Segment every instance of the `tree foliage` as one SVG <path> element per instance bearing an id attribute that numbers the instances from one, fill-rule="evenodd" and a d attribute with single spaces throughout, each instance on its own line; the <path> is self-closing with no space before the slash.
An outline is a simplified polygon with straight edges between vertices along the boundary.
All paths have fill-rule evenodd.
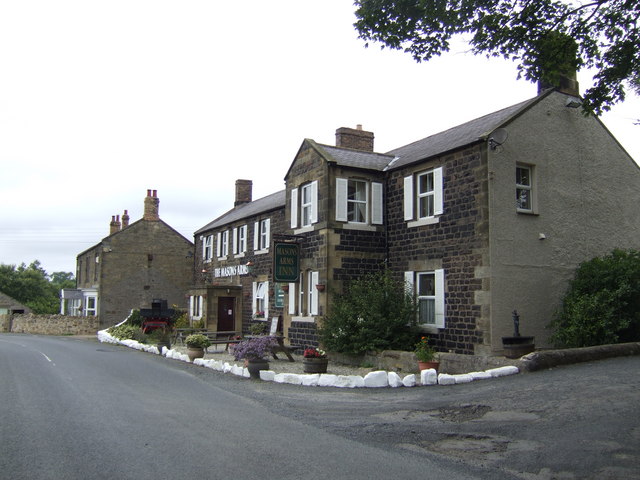
<path id="1" fill-rule="evenodd" d="M 564 298 L 562 306 L 551 325 L 555 330 L 553 338 L 558 345 L 568 347 L 578 347 L 635 341 L 640 341 L 640 251 L 614 250 L 610 255 L 599 257 L 583 263 L 579 266 Z"/>
<path id="2" fill-rule="evenodd" d="M 345 292 L 335 298 L 329 314 L 325 318 L 319 331 L 320 339 L 324 347 L 331 351 L 353 354 L 360 354 L 370 351 L 379 351 L 387 349 L 405 349 L 411 347 L 415 340 L 416 310 L 412 295 L 406 290 L 404 283 L 394 280 L 390 272 L 386 271 L 371 273 L 351 282 Z"/>
<path id="3" fill-rule="evenodd" d="M 23 263 L 19 266 L 0 264 L 0 291 L 32 309 L 33 313 L 58 313 L 60 309 L 59 291 L 63 288 L 75 288 L 75 281 L 72 273 L 64 272 L 54 272 L 49 276 L 41 266 L 39 261 L 35 260 L 28 266 Z"/>
<path id="4" fill-rule="evenodd" d="M 640 80 L 640 60 L 638 54 L 640 42 L 640 2 L 636 0 L 596 0 L 583 2 L 548 0 L 356 0 L 356 27 L 362 40 L 382 43 L 383 47 L 402 50 L 411 54 L 416 61 L 427 60 L 449 50 L 451 38 L 461 34 L 471 45 L 473 53 L 497 56 L 519 61 L 519 74 L 532 81 L 542 80 L 552 84 L 567 63 L 576 68 L 595 68 L 594 85 L 584 93 L 584 109 L 599 114 L 625 98 L 625 86 L 637 90 Z M 567 50 L 575 40 L 575 58 L 567 59 Z"/>

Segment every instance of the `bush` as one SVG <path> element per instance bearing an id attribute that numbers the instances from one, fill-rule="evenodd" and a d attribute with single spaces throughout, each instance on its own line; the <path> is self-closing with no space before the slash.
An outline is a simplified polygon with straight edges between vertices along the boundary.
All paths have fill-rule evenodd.
<path id="1" fill-rule="evenodd" d="M 579 347 L 636 341 L 640 341 L 640 251 L 631 251 L 615 250 L 609 255 L 595 258 L 583 263 L 579 266 L 563 300 L 562 306 L 550 326 L 555 331 L 551 339 L 560 347 Z"/>
<path id="2" fill-rule="evenodd" d="M 121 340 L 139 340 L 141 332 L 139 328 L 135 326 L 127 324 L 123 324 L 118 326 L 111 327 L 106 331 L 112 336 Z"/>
<path id="3" fill-rule="evenodd" d="M 416 334 L 416 307 L 412 296 L 403 282 L 394 280 L 388 270 L 371 273 L 351 282 L 343 294 L 336 297 L 330 311 L 319 330 L 320 339 L 324 347 L 331 351 L 352 354 L 360 354 L 370 351 L 379 351 L 387 349 L 411 350 Z"/>
<path id="4" fill-rule="evenodd" d="M 137 309 L 133 309 L 135 310 L 132 310 L 127 320 L 127 324 L 139 327 L 142 325 L 142 317 L 139 310 Z"/>

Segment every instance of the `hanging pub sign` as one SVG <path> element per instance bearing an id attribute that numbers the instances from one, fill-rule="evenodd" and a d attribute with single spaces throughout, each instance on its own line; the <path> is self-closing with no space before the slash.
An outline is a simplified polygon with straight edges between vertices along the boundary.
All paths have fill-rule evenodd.
<path id="1" fill-rule="evenodd" d="M 274 267 L 273 269 L 275 282 L 289 283 L 297 281 L 299 276 L 299 247 L 297 243 L 274 242 Z"/>

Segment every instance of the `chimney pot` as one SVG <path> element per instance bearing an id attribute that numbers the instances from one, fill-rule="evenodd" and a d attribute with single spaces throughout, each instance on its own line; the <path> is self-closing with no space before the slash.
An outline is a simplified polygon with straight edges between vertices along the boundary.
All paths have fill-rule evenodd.
<path id="1" fill-rule="evenodd" d="M 153 190 L 153 194 L 151 196 L 152 190 L 147 190 L 147 196 L 144 202 L 144 212 L 143 219 L 150 221 L 156 221 L 160 220 L 159 215 L 159 200 L 157 197 L 157 190 Z"/>
<path id="2" fill-rule="evenodd" d="M 130 219 L 129 215 L 128 214 L 128 210 L 124 210 L 124 212 L 122 216 L 122 227 L 123 229 L 127 227 L 128 227 Z"/>

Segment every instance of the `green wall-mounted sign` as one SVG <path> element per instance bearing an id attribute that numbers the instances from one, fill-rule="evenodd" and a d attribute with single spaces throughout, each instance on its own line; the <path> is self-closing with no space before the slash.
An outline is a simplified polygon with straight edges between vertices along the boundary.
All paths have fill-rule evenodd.
<path id="1" fill-rule="evenodd" d="M 274 274 L 274 281 L 279 282 L 288 283 L 297 281 L 299 276 L 299 248 L 298 244 L 292 243 L 276 243 L 274 245 L 274 266 L 273 270 Z"/>

